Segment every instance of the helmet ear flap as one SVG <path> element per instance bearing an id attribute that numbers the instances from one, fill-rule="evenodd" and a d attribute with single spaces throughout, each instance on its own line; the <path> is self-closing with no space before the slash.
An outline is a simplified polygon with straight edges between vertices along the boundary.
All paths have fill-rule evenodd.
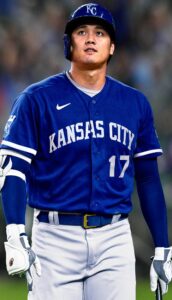
<path id="1" fill-rule="evenodd" d="M 64 39 L 63 37 L 64 41 L 64 54 L 66 58 L 66 59 L 71 60 L 71 38 L 68 34 L 64 34 Z"/>

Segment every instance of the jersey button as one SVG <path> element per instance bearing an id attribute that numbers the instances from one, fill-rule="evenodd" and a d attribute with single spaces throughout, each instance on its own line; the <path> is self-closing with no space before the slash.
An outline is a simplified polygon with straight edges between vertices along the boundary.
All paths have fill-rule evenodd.
<path id="1" fill-rule="evenodd" d="M 92 100 L 92 103 L 95 104 L 96 104 L 96 100 Z"/>

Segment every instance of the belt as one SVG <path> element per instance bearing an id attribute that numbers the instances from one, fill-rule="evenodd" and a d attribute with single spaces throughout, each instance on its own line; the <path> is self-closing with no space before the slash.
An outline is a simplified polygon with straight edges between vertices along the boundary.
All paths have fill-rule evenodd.
<path id="1" fill-rule="evenodd" d="M 122 220 L 127 218 L 128 214 L 108 215 L 102 215 L 90 213 L 86 214 L 78 213 L 58 212 L 55 216 L 55 218 L 58 218 L 58 223 L 56 220 L 55 224 L 65 225 L 80 226 L 81 226 L 86 229 L 93 228 L 101 227 L 110 224 L 115 223 Z M 39 216 L 38 214 L 37 218 L 39 222 L 50 223 L 49 218 L 49 212 L 47 211 L 40 211 Z"/>

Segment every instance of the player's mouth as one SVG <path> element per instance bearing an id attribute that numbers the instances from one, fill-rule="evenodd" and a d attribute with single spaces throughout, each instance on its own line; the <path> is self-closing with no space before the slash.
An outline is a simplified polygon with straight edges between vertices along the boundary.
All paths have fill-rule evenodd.
<path id="1" fill-rule="evenodd" d="M 93 53 L 97 52 L 97 50 L 93 48 L 89 48 L 91 47 L 87 48 L 84 50 L 86 53 Z"/>

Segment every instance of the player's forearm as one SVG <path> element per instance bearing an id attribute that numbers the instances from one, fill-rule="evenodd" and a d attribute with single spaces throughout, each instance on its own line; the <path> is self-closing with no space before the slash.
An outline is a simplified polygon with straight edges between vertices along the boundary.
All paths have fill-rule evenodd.
<path id="1" fill-rule="evenodd" d="M 30 166 L 28 162 L 26 161 L 24 156 L 17 157 L 17 153 L 11 150 L 11 155 L 1 155 L 1 166 L 0 164 L 1 175 L 0 179 L 2 192 L 2 201 L 4 213 L 7 224 L 15 223 L 16 224 L 25 224 L 26 198 L 26 175 L 28 171 Z"/>
<path id="2" fill-rule="evenodd" d="M 167 228 L 167 215 L 165 202 L 161 186 L 157 179 L 154 179 L 154 181 L 150 183 L 138 184 L 137 185 L 138 192 L 142 211 L 151 233 L 156 247 L 167 247 L 169 246 Z"/>
<path id="3" fill-rule="evenodd" d="M 167 214 L 165 201 L 161 183 L 159 175 L 157 163 L 156 159 L 149 159 L 145 160 L 137 160 L 135 164 L 136 178 L 136 183 L 142 211 L 151 233 L 156 247 L 168 247 L 169 245 L 168 237 L 167 218 Z"/>
<path id="4" fill-rule="evenodd" d="M 26 188 L 25 181 L 24 181 L 18 177 L 12 176 L 7 176 L 4 186 L 2 190 L 2 201 L 5 219 L 7 224 L 13 224 L 11 223 L 18 224 L 25 224 L 26 201 Z"/>

